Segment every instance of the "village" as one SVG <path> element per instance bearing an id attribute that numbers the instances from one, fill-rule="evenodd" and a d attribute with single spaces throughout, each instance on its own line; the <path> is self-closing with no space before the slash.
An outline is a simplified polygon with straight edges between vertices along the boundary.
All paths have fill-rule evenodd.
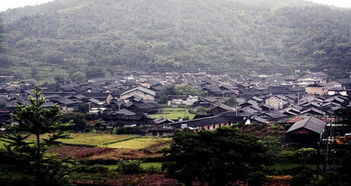
<path id="1" fill-rule="evenodd" d="M 141 71 L 126 72 L 117 77 L 92 79 L 85 83 L 72 83 L 66 84 L 54 83 L 50 84 L 46 83 L 39 86 L 43 91 L 47 101 L 44 107 L 49 107 L 56 104 L 60 106 L 64 113 L 78 112 L 86 114 L 92 118 L 87 124 L 90 129 L 103 130 L 124 127 L 142 127 L 141 134 L 152 136 L 171 136 L 176 130 L 188 129 L 197 131 L 202 130 L 213 130 L 222 126 L 229 126 L 235 123 L 246 125 L 258 124 L 263 125 L 280 123 L 290 126 L 296 122 L 311 117 L 318 120 L 318 128 L 308 128 L 308 121 L 304 125 L 294 126 L 286 132 L 290 133 L 303 128 L 307 129 L 318 136 L 322 135 L 326 126 L 330 121 L 337 122 L 337 116 L 339 111 L 350 106 L 349 97 L 351 90 L 351 78 L 331 79 L 326 73 L 295 70 L 294 75 L 272 74 L 247 75 L 211 74 L 205 72 L 179 73 L 172 72 L 156 73 L 149 73 Z M 27 81 L 13 83 L 9 82 L 0 85 L 0 124 L 8 124 L 12 122 L 10 115 L 16 108 L 16 104 L 26 104 L 28 96 L 36 85 L 35 82 Z M 202 94 L 190 95 L 194 91 L 186 92 L 181 95 L 172 95 L 172 91 L 169 91 L 170 87 L 175 88 L 180 86 L 186 86 L 190 89 L 197 90 Z M 161 113 L 168 108 L 184 108 L 177 118 L 164 117 Z M 186 114 L 192 111 L 191 118 Z"/>
<path id="2" fill-rule="evenodd" d="M 337 157 L 341 150 L 349 144 L 351 136 L 345 123 L 345 113 L 350 106 L 351 82 L 350 74 L 346 72 L 342 79 L 334 78 L 326 73 L 295 70 L 294 75 L 274 74 L 236 75 L 199 72 L 178 73 L 172 72 L 159 72 L 127 71 L 117 77 L 91 79 L 87 82 L 81 83 L 72 82 L 64 84 L 57 82 L 38 85 L 33 81 L 8 81 L 0 85 L 0 134 L 5 134 L 7 126 L 16 126 L 17 124 L 12 115 L 20 105 L 29 105 L 28 96 L 35 96 L 34 89 L 40 89 L 47 100 L 40 108 L 49 109 L 56 105 L 59 106 L 63 117 L 62 122 L 72 122 L 70 138 L 61 140 L 61 145 L 51 147 L 47 152 L 56 154 L 61 158 L 70 158 L 79 163 L 67 179 L 74 184 L 83 185 L 88 182 L 94 184 L 123 185 L 131 183 L 161 183 L 167 185 L 178 185 L 177 181 L 166 176 L 164 167 L 169 160 L 165 150 L 171 148 L 178 131 L 201 133 L 210 132 L 215 133 L 222 130 L 235 129 L 246 135 L 255 136 L 267 149 L 271 160 L 265 160 L 264 176 L 266 185 L 295 185 L 323 179 L 317 176 L 306 177 L 308 171 L 314 174 L 323 171 L 327 176 L 333 170 L 337 170 L 343 159 Z M 123 170 L 126 165 L 137 168 Z M 32 137 L 28 137 L 27 142 L 31 143 Z M 124 174 L 116 177 L 116 172 Z M 44 139 L 49 134 L 42 134 Z M 0 143 L 0 148 L 6 149 Z"/>

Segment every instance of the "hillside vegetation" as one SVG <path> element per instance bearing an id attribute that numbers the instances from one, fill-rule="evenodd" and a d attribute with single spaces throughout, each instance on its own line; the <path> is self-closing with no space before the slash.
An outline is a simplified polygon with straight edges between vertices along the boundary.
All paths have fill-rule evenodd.
<path id="1" fill-rule="evenodd" d="M 10 10 L 0 14 L 4 27 L 4 44 L 5 52 L 0 61 L 0 65 L 6 68 L 6 72 L 13 71 L 20 78 L 28 78 L 45 79 L 57 76 L 69 78 L 77 72 L 81 72 L 80 77 L 90 78 L 113 75 L 124 68 L 134 68 L 146 70 L 154 69 L 159 70 L 203 70 L 236 72 L 254 70 L 270 70 L 304 66 L 341 66 L 350 65 L 351 55 L 351 9 L 341 9 L 313 4 L 300 0 L 145 0 L 57 0 L 43 5 Z"/>

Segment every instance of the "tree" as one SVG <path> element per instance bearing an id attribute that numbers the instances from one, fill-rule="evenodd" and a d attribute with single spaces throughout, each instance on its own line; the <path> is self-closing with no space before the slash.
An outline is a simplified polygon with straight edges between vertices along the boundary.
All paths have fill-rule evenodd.
<path id="1" fill-rule="evenodd" d="M 94 68 L 86 70 L 86 73 L 85 74 L 88 79 L 96 78 L 100 78 L 105 76 L 105 72 L 102 69 L 98 68 Z"/>
<path id="2" fill-rule="evenodd" d="M 54 77 L 54 81 L 58 83 L 65 84 L 67 82 L 68 82 L 66 77 L 64 76 L 57 75 Z"/>
<path id="3" fill-rule="evenodd" d="M 84 82 L 86 81 L 86 75 L 84 73 L 80 72 L 76 72 L 74 73 L 70 76 L 70 79 L 75 82 L 81 82 L 79 83 Z"/>
<path id="4" fill-rule="evenodd" d="M 236 96 L 231 96 L 225 103 L 226 105 L 231 106 L 231 107 L 236 106 L 237 102 L 236 100 Z"/>
<path id="5" fill-rule="evenodd" d="M 0 66 L 1 68 L 5 68 L 11 66 L 13 64 L 11 60 L 8 56 L 4 55 L 1 55 L 0 53 Z"/>
<path id="6" fill-rule="evenodd" d="M 165 94 L 165 95 L 169 96 L 167 95 L 177 95 L 177 94 L 176 90 L 174 86 L 169 86 L 171 87 L 166 87 Z"/>
<path id="7" fill-rule="evenodd" d="M 2 53 L 4 51 L 3 44 L 4 37 L 3 36 L 4 31 L 2 19 L 0 19 L 0 53 Z"/>
<path id="8" fill-rule="evenodd" d="M 226 185 L 238 181 L 247 181 L 253 184 L 250 180 L 257 184 L 257 178 L 262 177 L 257 175 L 262 175 L 262 171 L 267 160 L 267 148 L 254 137 L 239 133 L 239 131 L 233 128 L 225 127 L 224 128 L 220 128 L 215 131 L 203 131 L 196 133 L 197 132 L 187 131 L 177 132 L 173 138 L 174 142 L 168 150 L 165 151 L 166 155 L 169 159 L 169 163 L 165 164 L 164 167 L 166 169 L 169 176 L 175 178 L 188 185 L 195 181 L 202 183 L 207 183 L 210 185 Z"/>
<path id="9" fill-rule="evenodd" d="M 341 119 L 341 123 L 345 124 L 345 127 L 344 132 L 347 133 L 345 132 L 350 132 L 351 130 L 351 107 L 347 107 L 345 108 L 340 110 L 337 114 Z"/>
<path id="10" fill-rule="evenodd" d="M 84 131 L 88 128 L 87 127 L 85 119 L 85 115 L 84 113 L 76 112 L 71 112 L 63 115 L 61 121 L 64 122 L 68 122 L 73 121 L 74 125 L 72 127 L 73 130 L 76 131 Z"/>
<path id="11" fill-rule="evenodd" d="M 205 95 L 204 91 L 200 89 L 194 88 L 192 86 L 185 84 L 187 85 L 182 85 L 175 87 L 175 91 L 177 95 L 182 95 L 189 96 L 187 95 L 198 96 L 203 96 Z"/>
<path id="12" fill-rule="evenodd" d="M 56 105 L 50 108 L 43 108 L 42 106 L 46 101 L 41 91 L 37 86 L 33 92 L 34 96 L 29 96 L 29 105 L 17 105 L 16 111 L 12 115 L 13 120 L 19 123 L 13 126 L 8 126 L 6 130 L 7 133 L 3 139 L 6 149 L 12 160 L 11 162 L 18 162 L 24 172 L 30 175 L 29 179 L 36 185 L 58 185 L 62 184 L 65 172 L 61 161 L 55 159 L 45 153 L 50 145 L 59 144 L 58 139 L 68 138 L 68 134 L 63 131 L 67 130 L 71 125 L 71 123 L 61 123 L 59 122 L 62 115 L 59 106 Z M 47 138 L 42 137 L 45 134 L 49 134 Z"/>
<path id="13" fill-rule="evenodd" d="M 192 109 L 189 110 L 190 113 L 197 115 L 208 115 L 208 113 L 209 109 L 205 107 L 199 106 L 199 107 Z"/>
<path id="14" fill-rule="evenodd" d="M 304 167 L 305 169 L 307 166 L 307 162 L 311 157 L 312 156 L 316 154 L 317 152 L 317 150 L 313 148 L 302 148 L 298 150 L 297 153 L 298 153 L 301 158 L 302 156 Z"/>
<path id="15" fill-rule="evenodd" d="M 66 61 L 66 59 L 62 56 L 65 56 L 65 54 L 61 52 L 55 51 L 47 51 L 49 52 L 44 52 L 42 55 L 42 59 L 44 62 L 53 64 L 60 65 L 64 64 Z"/>

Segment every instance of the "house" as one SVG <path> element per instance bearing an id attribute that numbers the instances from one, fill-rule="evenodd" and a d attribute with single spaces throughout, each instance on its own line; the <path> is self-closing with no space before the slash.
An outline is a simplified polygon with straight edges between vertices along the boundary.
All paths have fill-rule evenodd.
<path id="1" fill-rule="evenodd" d="M 314 84 L 306 86 L 305 91 L 308 94 L 323 95 L 327 94 L 328 90 L 326 87 L 319 84 Z"/>
<path id="2" fill-rule="evenodd" d="M 339 89 L 337 90 L 343 89 L 342 83 L 335 81 L 329 81 L 327 84 L 327 88 L 330 89 Z"/>
<path id="3" fill-rule="evenodd" d="M 266 118 L 271 122 L 276 122 L 289 116 L 283 113 L 281 113 L 277 111 L 272 111 L 264 114 L 265 118 Z"/>
<path id="4" fill-rule="evenodd" d="M 266 119 L 262 117 L 256 116 L 257 117 L 252 117 L 251 121 L 252 119 L 252 123 L 267 124 L 270 122 Z"/>
<path id="5" fill-rule="evenodd" d="M 277 110 L 279 110 L 283 108 L 287 105 L 287 102 L 280 98 L 276 96 L 272 96 L 274 97 L 271 97 L 265 100 L 265 104 L 268 106 Z"/>
<path id="6" fill-rule="evenodd" d="M 216 115 L 223 112 L 234 111 L 235 111 L 235 108 L 229 106 L 224 104 L 220 104 L 220 105 L 214 107 L 209 110 L 209 113 L 213 114 L 211 115 Z"/>
<path id="7" fill-rule="evenodd" d="M 337 82 L 343 85 L 341 86 L 345 89 L 350 89 L 351 87 L 351 78 L 346 78 L 344 79 L 340 79 L 334 80 Z"/>
<path id="8" fill-rule="evenodd" d="M 146 113 L 150 114 L 157 113 L 161 108 L 158 104 L 152 101 L 146 100 L 142 100 L 140 101 L 136 101 L 133 103 L 127 105 L 126 108 L 131 111 L 137 113 Z"/>
<path id="9" fill-rule="evenodd" d="M 157 127 L 153 128 L 152 128 L 148 130 L 147 129 L 146 136 L 161 137 L 172 136 L 176 130 L 171 128 Z"/>
<path id="10" fill-rule="evenodd" d="M 296 122 L 288 129 L 285 136 L 285 140 L 290 143 L 304 144 L 311 145 L 315 145 L 322 140 L 322 136 L 324 132 L 327 123 L 314 117 L 308 117 L 304 119 Z"/>
<path id="11" fill-rule="evenodd" d="M 11 115 L 10 113 L 12 112 L 8 109 L 2 108 L 0 110 L 0 127 L 5 123 L 9 124 L 10 123 L 12 122 Z"/>
<path id="12" fill-rule="evenodd" d="M 348 96 L 349 94 L 350 93 L 346 90 L 342 89 L 328 89 L 327 95 L 337 95 Z"/>
<path id="13" fill-rule="evenodd" d="M 64 97 L 58 96 L 60 97 L 53 97 L 49 99 L 50 101 L 50 102 L 60 105 L 62 111 L 65 112 L 73 112 L 74 110 L 74 106 L 76 106 L 76 103 L 73 101 L 65 97 Z M 45 105 L 48 106 L 50 105 Z"/>
<path id="14" fill-rule="evenodd" d="M 140 87 L 137 87 L 122 93 L 120 96 L 120 98 L 125 100 L 129 98 L 134 96 L 135 97 L 140 97 L 145 100 L 155 100 L 156 95 L 155 91 L 142 87 L 138 86 Z"/>
<path id="15" fill-rule="evenodd" d="M 153 120 L 145 115 L 145 114 L 138 113 L 132 114 L 133 113 L 127 110 L 122 110 L 120 111 L 115 112 L 113 111 L 105 111 L 101 114 L 99 116 L 111 126 L 139 126 L 144 125 L 153 124 Z"/>
<path id="16" fill-rule="evenodd" d="M 155 119 L 154 120 L 153 122 L 157 125 L 160 125 L 170 123 L 174 123 L 174 121 L 163 117 Z"/>
<path id="17" fill-rule="evenodd" d="M 214 116 L 200 118 L 186 121 L 175 122 L 167 125 L 169 126 L 169 127 L 180 130 L 184 129 L 188 129 L 197 131 L 204 130 L 214 130 L 220 127 L 226 126 L 230 126 L 235 123 L 247 124 L 251 123 L 247 115 L 242 115 L 235 112 L 225 112 L 218 115 Z"/>
<path id="18" fill-rule="evenodd" d="M 166 87 L 160 83 L 156 83 L 152 85 L 151 85 L 150 89 L 154 91 L 159 94 L 160 93 L 162 93 L 166 91 Z"/>
<path id="19" fill-rule="evenodd" d="M 299 78 L 300 79 L 297 79 L 298 84 L 301 85 L 311 85 L 317 83 L 326 83 L 327 78 L 327 74 L 320 72 L 316 72 L 318 73 L 311 73 Z"/>
<path id="20" fill-rule="evenodd" d="M 190 106 L 199 101 L 198 96 L 193 96 L 189 95 L 186 99 L 177 98 L 173 99 L 172 100 L 167 102 L 168 106 L 179 106 L 183 105 Z"/>

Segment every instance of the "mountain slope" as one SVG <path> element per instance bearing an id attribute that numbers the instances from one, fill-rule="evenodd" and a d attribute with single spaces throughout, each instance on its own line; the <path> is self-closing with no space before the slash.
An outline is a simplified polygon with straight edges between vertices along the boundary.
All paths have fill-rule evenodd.
<path id="1" fill-rule="evenodd" d="M 52 75 L 68 75 L 81 70 L 91 77 L 100 75 L 107 71 L 112 74 L 114 69 L 126 67 L 136 67 L 142 69 L 200 69 L 219 71 L 238 71 L 254 69 L 267 69 L 296 67 L 305 64 L 309 66 L 342 66 L 350 64 L 351 54 L 351 11 L 321 6 L 298 0 L 256 0 L 252 1 L 242 0 L 84 0 L 58 0 L 44 5 L 8 11 L 1 14 L 5 27 L 5 34 L 7 54 L 14 61 L 12 69 L 21 69 L 30 74 L 39 74 L 37 78 L 42 78 L 46 71 L 53 71 Z"/>

